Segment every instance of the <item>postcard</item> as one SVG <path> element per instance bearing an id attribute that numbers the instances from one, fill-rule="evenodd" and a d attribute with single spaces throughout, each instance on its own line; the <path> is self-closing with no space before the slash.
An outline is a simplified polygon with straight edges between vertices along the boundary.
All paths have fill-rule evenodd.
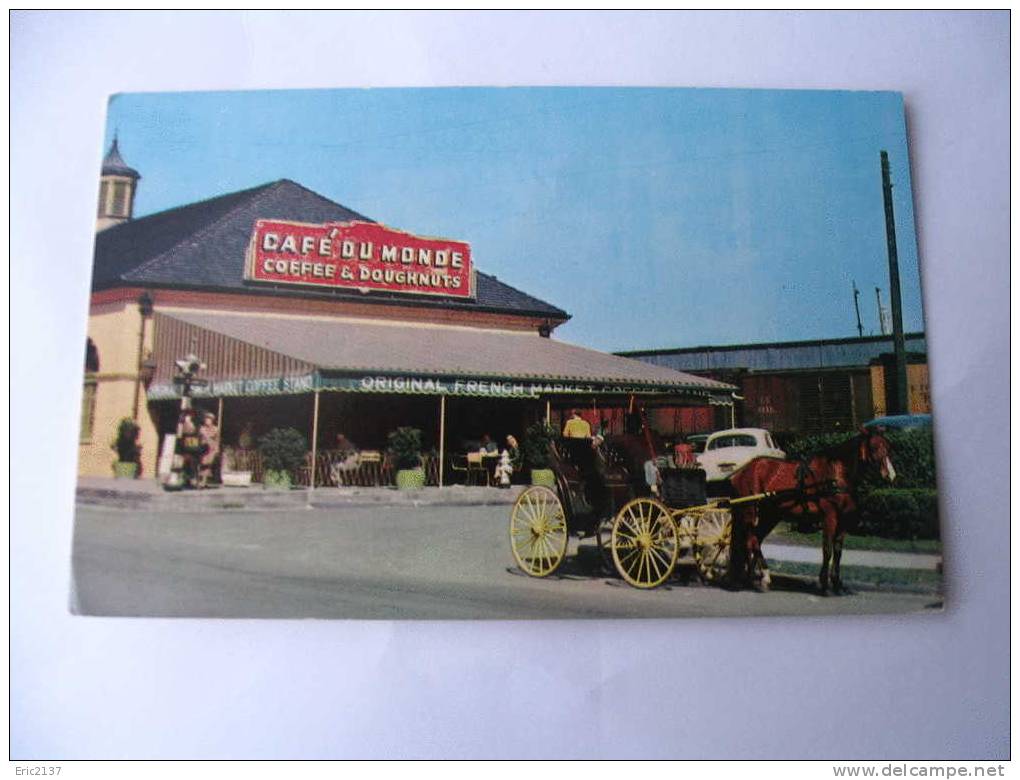
<path id="1" fill-rule="evenodd" d="M 98 195 L 82 396 L 71 610 L 84 616 L 390 619 L 511 619 L 914 613 L 942 605 L 942 563 L 927 356 L 903 101 L 899 93 L 655 88 L 438 88 L 118 94 L 109 103 Z"/>

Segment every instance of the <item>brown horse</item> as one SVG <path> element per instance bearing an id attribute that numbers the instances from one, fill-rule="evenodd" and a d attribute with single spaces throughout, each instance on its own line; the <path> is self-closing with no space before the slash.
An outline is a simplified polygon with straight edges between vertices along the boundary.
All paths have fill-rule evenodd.
<path id="1" fill-rule="evenodd" d="M 856 496 L 857 487 L 869 470 L 877 470 L 885 480 L 892 481 L 895 477 L 895 471 L 889 457 L 889 443 L 881 429 L 861 429 L 859 435 L 843 444 L 803 460 L 788 460 L 766 457 L 754 458 L 730 477 L 733 498 L 771 494 L 762 500 L 733 505 L 733 536 L 731 548 L 730 579 L 765 590 L 769 584 L 768 568 L 760 547 L 761 542 L 781 520 L 822 517 L 823 559 L 819 578 L 822 595 L 828 595 L 829 589 L 838 594 L 845 591 L 840 578 L 840 563 L 844 538 L 858 511 Z"/>

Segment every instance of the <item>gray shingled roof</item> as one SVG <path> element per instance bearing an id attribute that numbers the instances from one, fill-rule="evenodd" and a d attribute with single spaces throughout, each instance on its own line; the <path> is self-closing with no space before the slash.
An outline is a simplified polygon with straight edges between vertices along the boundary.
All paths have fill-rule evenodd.
<path id="1" fill-rule="evenodd" d="M 840 368 L 867 365 L 884 353 L 893 352 L 893 336 L 853 337 L 766 343 L 618 352 L 618 354 L 653 364 L 684 371 L 723 371 L 730 370 L 775 371 Z M 905 333 L 907 352 L 926 353 L 925 333 Z"/>
<path id="2" fill-rule="evenodd" d="M 484 273 L 476 272 L 476 301 L 376 293 L 366 296 L 357 291 L 292 289 L 284 286 L 254 285 L 243 281 L 245 254 L 256 219 L 263 218 L 316 223 L 370 219 L 284 178 L 275 182 L 143 217 L 107 229 L 97 234 L 92 290 L 127 286 L 168 287 L 278 296 L 367 301 L 381 303 L 533 315 L 560 321 L 570 318 L 565 311 L 505 284 Z"/>
<path id="3" fill-rule="evenodd" d="M 732 385 L 539 336 L 531 332 L 487 330 L 467 327 L 431 326 L 427 329 L 408 324 L 301 317 L 268 317 L 256 315 L 176 311 L 165 316 L 328 370 L 357 373 L 392 372 L 421 375 L 486 377 L 507 380 L 634 385 L 728 395 Z"/>

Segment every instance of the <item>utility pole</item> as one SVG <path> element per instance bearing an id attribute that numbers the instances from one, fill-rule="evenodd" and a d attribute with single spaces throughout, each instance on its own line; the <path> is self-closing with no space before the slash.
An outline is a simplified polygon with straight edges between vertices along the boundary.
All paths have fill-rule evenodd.
<path id="1" fill-rule="evenodd" d="M 877 311 L 880 335 L 886 335 L 886 322 L 883 308 L 881 300 L 880 289 L 879 287 L 875 287 L 875 291 L 877 303 Z"/>
<path id="2" fill-rule="evenodd" d="M 896 405 L 890 411 L 895 414 L 905 414 L 909 413 L 906 358 L 901 306 L 901 297 L 892 195 L 892 185 L 890 179 L 888 153 L 883 149 L 880 153 L 885 213 L 890 282 L 890 289 L 895 365 Z"/>
<path id="3" fill-rule="evenodd" d="M 856 287 L 855 281 L 852 281 L 852 286 L 858 333 L 859 337 L 863 337 L 863 328 L 860 313 L 858 299 L 859 301 L 860 292 Z"/>

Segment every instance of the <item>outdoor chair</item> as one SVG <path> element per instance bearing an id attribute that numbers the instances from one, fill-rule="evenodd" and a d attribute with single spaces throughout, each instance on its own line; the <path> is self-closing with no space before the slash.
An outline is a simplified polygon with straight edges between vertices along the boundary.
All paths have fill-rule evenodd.
<path id="1" fill-rule="evenodd" d="M 465 485 L 477 485 L 484 481 L 485 486 L 489 486 L 489 472 L 484 463 L 482 452 L 470 452 L 462 455 L 455 455 L 451 460 L 451 471 L 464 473 Z"/>

